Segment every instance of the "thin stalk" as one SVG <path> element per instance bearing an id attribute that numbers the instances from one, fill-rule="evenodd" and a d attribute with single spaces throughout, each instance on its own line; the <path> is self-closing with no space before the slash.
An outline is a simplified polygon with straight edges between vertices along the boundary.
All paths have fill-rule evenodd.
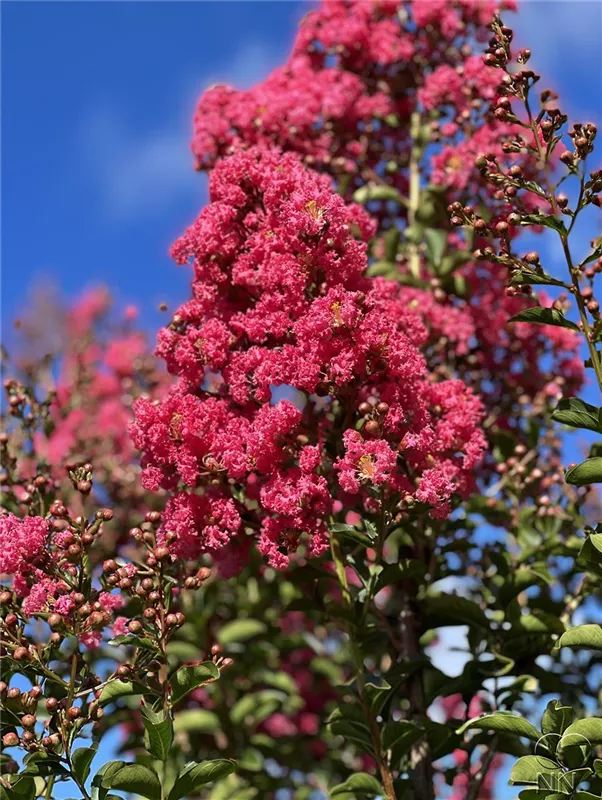
<path id="1" fill-rule="evenodd" d="M 602 395 L 602 363 L 591 334 L 592 330 L 587 317 L 585 301 L 581 294 L 579 282 L 579 269 L 574 264 L 570 250 L 568 235 L 574 225 L 576 215 L 579 209 L 583 192 L 583 179 L 582 179 L 579 200 L 573 219 L 567 233 L 558 233 L 571 280 L 572 288 L 588 349 L 600 392 Z M 537 154 L 543 165 L 548 198 L 554 214 L 558 214 L 559 210 L 554 190 L 551 184 L 548 171 L 548 158 L 541 145 L 537 122 L 533 117 L 528 98 L 525 97 L 524 103 Z"/>
<path id="2" fill-rule="evenodd" d="M 409 195 L 407 208 L 408 226 L 412 227 L 415 223 L 420 200 L 420 166 L 422 155 L 422 147 L 420 143 L 420 112 L 414 111 L 411 116 L 410 129 L 410 135 L 412 142 L 409 164 Z M 418 244 L 414 242 L 409 242 L 409 264 L 411 273 L 415 279 L 420 278 L 420 257 Z"/>
<path id="3" fill-rule="evenodd" d="M 361 704 L 367 719 L 374 752 L 377 761 L 385 794 L 386 800 L 397 800 L 393 782 L 393 777 L 381 750 L 380 734 L 377 722 L 369 707 L 366 696 L 363 662 L 359 648 L 353 633 L 352 626 L 349 622 L 346 626 L 349 639 L 351 654 L 355 669 L 359 695 Z M 350 613 L 353 609 L 353 602 L 346 575 L 344 557 L 337 535 L 331 532 L 331 552 L 344 603 Z"/>

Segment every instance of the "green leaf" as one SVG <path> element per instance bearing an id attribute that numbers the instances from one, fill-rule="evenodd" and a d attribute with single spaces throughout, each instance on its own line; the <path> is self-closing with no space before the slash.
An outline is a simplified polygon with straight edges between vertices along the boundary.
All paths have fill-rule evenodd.
<path id="1" fill-rule="evenodd" d="M 217 637 L 220 644 L 224 646 L 228 645 L 234 642 L 244 642 L 266 632 L 267 626 L 262 621 L 248 618 L 235 620 L 223 626 L 219 632 Z"/>
<path id="2" fill-rule="evenodd" d="M 581 719 L 574 722 L 565 730 L 560 745 L 566 747 L 571 736 L 577 738 L 581 737 L 592 745 L 597 744 L 602 744 L 602 718 L 594 717 Z"/>
<path id="3" fill-rule="evenodd" d="M 395 263 L 381 260 L 372 263 L 368 266 L 367 273 L 370 277 L 374 277 L 387 276 L 395 272 L 397 268 Z"/>
<path id="4" fill-rule="evenodd" d="M 556 216 L 539 214 L 531 214 L 527 215 L 523 215 L 521 221 L 521 225 L 540 225 L 555 230 L 559 233 L 566 235 L 568 232 L 563 221 Z"/>
<path id="5" fill-rule="evenodd" d="M 102 780 L 102 785 L 107 788 L 121 790 L 143 796 L 149 800 L 161 800 L 161 784 L 158 776 L 156 772 L 148 767 L 140 764 L 127 764 L 112 773 L 105 773 Z"/>
<path id="6" fill-rule="evenodd" d="M 581 486 L 597 483 L 602 483 L 602 457 L 590 458 L 583 462 L 568 470 L 565 475 L 566 482 L 572 485 Z"/>
<path id="7" fill-rule="evenodd" d="M 219 679 L 219 671 L 214 663 L 209 661 L 195 666 L 186 666 L 182 667 L 171 677 L 172 697 L 172 703 L 175 704 L 181 700 L 190 692 L 196 688 Z"/>
<path id="8" fill-rule="evenodd" d="M 143 705 L 140 710 L 145 731 L 145 747 L 155 759 L 162 761 L 167 761 L 173 741 L 174 732 L 172 719 L 165 711 L 155 712 L 147 706 Z"/>
<path id="9" fill-rule="evenodd" d="M 440 266 L 447 242 L 448 232 L 442 229 L 430 228 L 426 228 L 424 233 L 425 235 L 427 253 L 431 262 L 436 269 Z"/>
<path id="10" fill-rule="evenodd" d="M 503 733 L 509 733 L 525 737 L 533 741 L 538 741 L 542 734 L 532 724 L 522 717 L 511 712 L 507 711 L 497 711 L 468 721 L 456 731 L 460 735 L 470 729 L 491 730 Z"/>
<path id="11" fill-rule="evenodd" d="M 525 322 L 537 324 L 544 324 L 562 327 L 579 332 L 578 326 L 571 321 L 566 319 L 560 311 L 554 308 L 545 308 L 537 306 L 525 310 L 510 318 L 509 322 Z"/>
<path id="12" fill-rule="evenodd" d="M 558 647 L 568 647 L 598 650 L 602 650 L 602 626 L 595 624 L 585 624 L 570 629 L 561 636 L 556 645 Z"/>
<path id="13" fill-rule="evenodd" d="M 364 185 L 355 191 L 353 195 L 353 199 L 356 203 L 365 204 L 370 201 L 390 201 L 395 202 L 399 205 L 406 205 L 407 201 L 403 197 L 397 189 L 387 185 Z"/>
<path id="14" fill-rule="evenodd" d="M 365 547 L 371 547 L 373 544 L 373 540 L 367 533 L 360 531 L 353 526 L 342 523 L 336 523 L 330 526 L 330 532 L 337 534 L 339 538 L 348 539 Z"/>
<path id="15" fill-rule="evenodd" d="M 386 723 L 381 731 L 381 736 L 382 748 L 384 752 L 391 750 L 393 762 L 398 763 L 402 756 L 409 752 L 412 746 L 423 734 L 423 730 L 413 722 L 408 720 L 400 720 Z"/>
<path id="16" fill-rule="evenodd" d="M 570 724 L 573 717 L 573 710 L 571 707 L 563 706 L 556 700 L 552 700 L 548 704 L 542 718 L 542 732 L 545 734 L 562 734 Z"/>
<path id="17" fill-rule="evenodd" d="M 511 771 L 509 783 L 512 785 L 535 785 L 542 788 L 547 785 L 541 781 L 549 777 L 552 781 L 562 773 L 561 767 L 555 762 L 550 759 L 537 755 L 528 755 L 520 758 L 513 766 Z"/>
<path id="18" fill-rule="evenodd" d="M 78 778 L 83 783 L 85 783 L 89 775 L 91 764 L 98 749 L 97 744 L 89 748 L 79 748 L 74 751 L 71 756 L 73 771 Z"/>
<path id="19" fill-rule="evenodd" d="M 525 270 L 518 270 L 512 274 L 511 285 L 553 285 L 563 287 L 566 285 L 560 280 L 558 280 L 546 274 L 542 274 Z"/>
<path id="20" fill-rule="evenodd" d="M 145 688 L 140 685 L 116 679 L 107 684 L 102 690 L 99 700 L 99 704 L 103 706 L 123 697 L 138 695 L 143 693 Z"/>
<path id="21" fill-rule="evenodd" d="M 426 570 L 425 565 L 420 561 L 413 559 L 404 559 L 394 564 L 386 565 L 379 574 L 376 581 L 373 594 L 377 594 L 381 589 L 402 579 L 418 577 L 423 577 Z"/>
<path id="22" fill-rule="evenodd" d="M 578 555 L 578 561 L 581 565 L 585 564 L 587 569 L 599 569 L 602 559 L 602 534 L 597 533 L 595 534 L 590 534 L 585 540 Z"/>
<path id="23" fill-rule="evenodd" d="M 113 776 L 124 766 L 126 766 L 126 762 L 122 761 L 108 761 L 97 772 L 92 781 L 91 796 L 93 800 L 106 800 L 108 793 L 108 787 L 102 783 L 106 779 L 109 785 Z"/>
<path id="24" fill-rule="evenodd" d="M 375 715 L 380 714 L 388 699 L 388 696 L 391 691 L 391 686 L 385 682 L 380 685 L 370 682 L 365 683 L 365 691 L 369 707 Z"/>
<path id="25" fill-rule="evenodd" d="M 220 721 L 218 716 L 213 712 L 206 709 L 189 709 L 182 711 L 175 716 L 174 721 L 174 729 L 176 733 L 186 732 L 212 733 L 220 730 Z"/>
<path id="26" fill-rule="evenodd" d="M 466 598 L 449 594 L 442 593 L 438 595 L 425 598 L 423 607 L 427 628 L 461 624 L 474 625 L 489 629 L 489 622 L 485 614 L 477 604 Z"/>
<path id="27" fill-rule="evenodd" d="M 578 398 L 566 398 L 561 400 L 556 408 L 552 413 L 552 418 L 556 421 L 562 424 L 577 428 L 588 429 L 602 434 L 602 428 L 599 421 L 600 409 L 583 401 Z"/>
<path id="28" fill-rule="evenodd" d="M 353 793 L 357 795 L 372 797 L 382 796 L 383 792 L 382 787 L 378 780 L 366 773 L 359 772 L 353 775 L 344 782 L 334 787 L 329 793 L 329 797 L 334 797 L 348 793 Z"/>
<path id="29" fill-rule="evenodd" d="M 547 582 L 547 578 L 539 572 L 527 567 L 520 567 L 509 575 L 509 579 L 501 586 L 499 596 L 500 600 L 503 605 L 507 605 L 513 598 L 530 587 Z"/>
<path id="30" fill-rule="evenodd" d="M 229 759 L 219 759 L 200 763 L 193 763 L 187 766 L 177 779 L 173 787 L 168 796 L 168 800 L 177 800 L 190 794 L 195 792 L 203 786 L 211 782 L 220 780 L 233 772 L 237 765 L 236 761 Z"/>
<path id="31" fill-rule="evenodd" d="M 576 769 L 566 772 L 560 777 L 559 784 L 568 794 L 575 790 L 579 784 L 589 779 L 593 775 L 593 771 L 587 767 Z"/>
<path id="32" fill-rule="evenodd" d="M 26 775 L 18 775 L 10 787 L 10 789 L 5 790 L 9 800 L 33 800 L 37 795 L 35 781 L 33 777 Z"/>
<path id="33" fill-rule="evenodd" d="M 275 690 L 264 690 L 244 695 L 235 703 L 230 712 L 230 717 L 235 726 L 243 723 L 253 726 L 258 724 L 265 719 L 281 706 L 286 699 L 286 694 Z"/>
<path id="34" fill-rule="evenodd" d="M 125 646 L 130 645 L 140 649 L 150 650 L 154 652 L 158 652 L 158 647 L 156 643 L 149 638 L 137 636 L 133 634 L 122 634 L 109 641 L 108 644 L 112 646 Z"/>

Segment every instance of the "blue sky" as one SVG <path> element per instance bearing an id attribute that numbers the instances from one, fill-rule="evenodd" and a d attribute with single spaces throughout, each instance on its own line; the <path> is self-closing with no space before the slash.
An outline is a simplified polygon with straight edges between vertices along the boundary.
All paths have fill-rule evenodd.
<path id="1" fill-rule="evenodd" d="M 163 320 L 156 307 L 164 299 L 172 308 L 188 296 L 188 271 L 175 267 L 167 255 L 169 244 L 192 221 L 205 201 L 205 178 L 194 173 L 188 146 L 195 100 L 203 89 L 219 80 L 246 87 L 261 79 L 287 56 L 299 19 L 311 6 L 306 2 L 164 2 L 33 2 L 3 2 L 1 7 L 2 83 L 2 217 L 2 319 L 4 330 L 24 306 L 29 288 L 50 280 L 72 297 L 94 282 L 108 283 L 123 304 L 133 302 L 141 308 L 143 322 L 152 332 Z M 602 4 L 596 0 L 523 0 L 520 13 L 512 18 L 519 42 L 533 49 L 533 65 L 547 77 L 543 83 L 559 91 L 563 105 L 576 120 L 602 122 Z M 600 226 L 599 216 L 583 229 L 584 246 Z M 558 253 L 553 245 L 540 245 L 551 269 Z M 515 794 L 500 787 L 500 799 Z"/>
<path id="2" fill-rule="evenodd" d="M 23 306 L 28 288 L 51 279 L 71 296 L 92 282 L 108 282 L 122 301 L 140 305 L 144 323 L 153 330 L 161 319 L 155 308 L 165 299 L 172 307 L 187 294 L 187 272 L 174 266 L 166 254 L 170 243 L 195 216 L 205 200 L 205 178 L 193 172 L 188 146 L 194 102 L 203 88 L 221 80 L 245 87 L 262 78 L 286 57 L 299 19 L 311 6 L 306 2 L 54 2 L 34 2 L 2 2 L 2 308 L 5 327 Z M 577 118 L 596 118 L 602 108 L 602 6 L 599 2 L 526 0 L 514 21 L 520 39 L 530 44 L 536 62 Z"/>

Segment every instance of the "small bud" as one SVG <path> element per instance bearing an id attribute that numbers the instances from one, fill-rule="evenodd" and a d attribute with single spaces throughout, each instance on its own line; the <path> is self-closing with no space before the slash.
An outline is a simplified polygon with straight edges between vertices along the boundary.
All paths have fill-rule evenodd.
<path id="1" fill-rule="evenodd" d="M 66 713 L 68 719 L 74 721 L 80 718 L 81 714 L 81 709 L 76 706 L 71 706 Z"/>
<path id="2" fill-rule="evenodd" d="M 54 714 L 58 707 L 59 703 L 58 699 L 54 697 L 48 697 L 45 703 L 45 707 L 49 714 Z"/>
<path id="3" fill-rule="evenodd" d="M 25 714 L 21 719 L 21 723 L 24 728 L 28 728 L 30 729 L 34 727 L 36 723 L 36 717 L 32 714 Z"/>
<path id="4" fill-rule="evenodd" d="M 159 547 L 155 549 L 154 554 L 155 558 L 160 562 L 169 559 L 170 554 L 167 547 Z"/>
<path id="5" fill-rule="evenodd" d="M 11 747 L 19 745 L 19 738 L 15 732 L 9 732 L 4 735 L 2 739 L 3 745 L 6 747 Z"/>
<path id="6" fill-rule="evenodd" d="M 374 420 L 368 420 L 365 425 L 363 429 L 366 434 L 372 437 L 379 437 L 381 432 L 379 424 Z"/>
<path id="7" fill-rule="evenodd" d="M 142 623 L 138 620 L 133 619 L 128 624 L 128 629 L 131 633 L 135 634 L 139 634 L 143 629 Z"/>
<path id="8" fill-rule="evenodd" d="M 57 628 L 61 626 L 63 619 L 60 614 L 53 613 L 48 616 L 48 623 L 51 628 Z"/>
<path id="9" fill-rule="evenodd" d="M 14 650 L 13 657 L 15 661 L 28 661 L 30 657 L 29 650 L 25 647 L 19 647 Z"/>

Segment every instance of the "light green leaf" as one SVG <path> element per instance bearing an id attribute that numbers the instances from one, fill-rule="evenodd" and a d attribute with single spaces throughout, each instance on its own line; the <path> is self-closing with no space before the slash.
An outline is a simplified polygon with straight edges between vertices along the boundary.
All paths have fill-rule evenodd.
<path id="1" fill-rule="evenodd" d="M 407 201 L 403 197 L 397 189 L 387 185 L 364 185 L 355 191 L 353 195 L 353 199 L 356 203 L 365 204 L 370 201 L 390 201 L 395 202 L 400 205 L 406 205 Z"/>
<path id="2" fill-rule="evenodd" d="M 561 636 L 556 645 L 558 647 L 568 647 L 598 650 L 602 650 L 602 626 L 595 624 L 585 624 L 570 629 Z"/>
<path id="3" fill-rule="evenodd" d="M 577 720 L 570 725 L 564 732 L 560 745 L 562 747 L 573 744 L 572 738 L 575 741 L 580 738 L 592 745 L 597 744 L 602 744 L 602 718 L 593 717 Z"/>
<path id="4" fill-rule="evenodd" d="M 230 712 L 230 717 L 235 726 L 244 722 L 251 726 L 255 726 L 265 719 L 276 710 L 281 707 L 286 698 L 285 694 L 276 690 L 263 690 L 253 693 L 244 695 L 235 703 Z"/>
<path id="5" fill-rule="evenodd" d="M 185 732 L 191 732 L 212 733 L 221 729 L 219 718 L 214 712 L 200 708 L 198 709 L 189 709 L 182 711 L 175 716 L 174 721 L 174 729 L 176 733 Z"/>
<path id="6" fill-rule="evenodd" d="M 590 458 L 583 462 L 568 470 L 565 475 L 566 482 L 572 485 L 581 486 L 602 482 L 602 457 Z"/>
<path id="7" fill-rule="evenodd" d="M 448 232 L 442 229 L 432 228 L 426 228 L 424 234 L 425 234 L 427 253 L 432 264 L 437 268 L 440 266 L 447 242 Z"/>
<path id="8" fill-rule="evenodd" d="M 356 773 L 349 778 L 343 783 L 336 785 L 329 793 L 329 797 L 334 797 L 348 793 L 352 793 L 357 795 L 371 797 L 377 797 L 383 795 L 383 790 L 381 785 L 378 780 L 366 773 Z"/>
<path id="9" fill-rule="evenodd" d="M 573 710 L 571 707 L 563 706 L 556 700 L 552 700 L 548 704 L 542 718 L 542 732 L 545 734 L 562 734 L 566 728 L 570 725 L 573 715 Z"/>
<path id="10" fill-rule="evenodd" d="M 367 273 L 370 277 L 388 276 L 397 270 L 396 264 L 389 261 L 384 261 L 380 260 L 372 263 L 368 266 Z"/>
<path id="11" fill-rule="evenodd" d="M 225 646 L 234 642 L 244 642 L 266 632 L 267 626 L 261 620 L 250 619 L 241 619 L 235 620 L 223 626 L 219 632 L 217 637 L 220 644 Z"/>
<path id="12" fill-rule="evenodd" d="M 545 782 L 547 776 L 552 776 L 551 781 L 562 773 L 561 767 L 555 762 L 550 759 L 537 755 L 528 755 L 519 758 L 512 768 L 509 783 L 512 785 L 535 785 L 541 788 L 546 787 L 546 783 L 542 783 L 542 777 Z"/>
<path id="13" fill-rule="evenodd" d="M 220 780 L 233 772 L 237 765 L 236 761 L 229 759 L 219 759 L 200 763 L 193 763 L 187 766 L 177 779 L 173 787 L 168 796 L 168 800 L 178 800 L 196 791 L 208 783 Z"/>
<path id="14" fill-rule="evenodd" d="M 509 711 L 498 711 L 490 714 L 486 714 L 468 721 L 457 730 L 457 734 L 461 734 L 470 729 L 491 730 L 503 733 L 509 733 L 525 737 L 533 741 L 538 741 L 542 735 L 538 729 L 524 718 Z"/>
<path id="15" fill-rule="evenodd" d="M 209 661 L 195 666 L 185 666 L 180 668 L 170 679 L 172 688 L 172 702 L 174 705 L 181 700 L 190 692 L 194 689 L 219 679 L 219 671 L 214 663 Z"/>
<path id="16" fill-rule="evenodd" d="M 509 322 L 526 322 L 530 323 L 551 325 L 561 327 L 579 332 L 578 326 L 571 321 L 566 319 L 560 311 L 554 308 L 546 308 L 537 306 L 525 310 L 510 318 Z"/>

